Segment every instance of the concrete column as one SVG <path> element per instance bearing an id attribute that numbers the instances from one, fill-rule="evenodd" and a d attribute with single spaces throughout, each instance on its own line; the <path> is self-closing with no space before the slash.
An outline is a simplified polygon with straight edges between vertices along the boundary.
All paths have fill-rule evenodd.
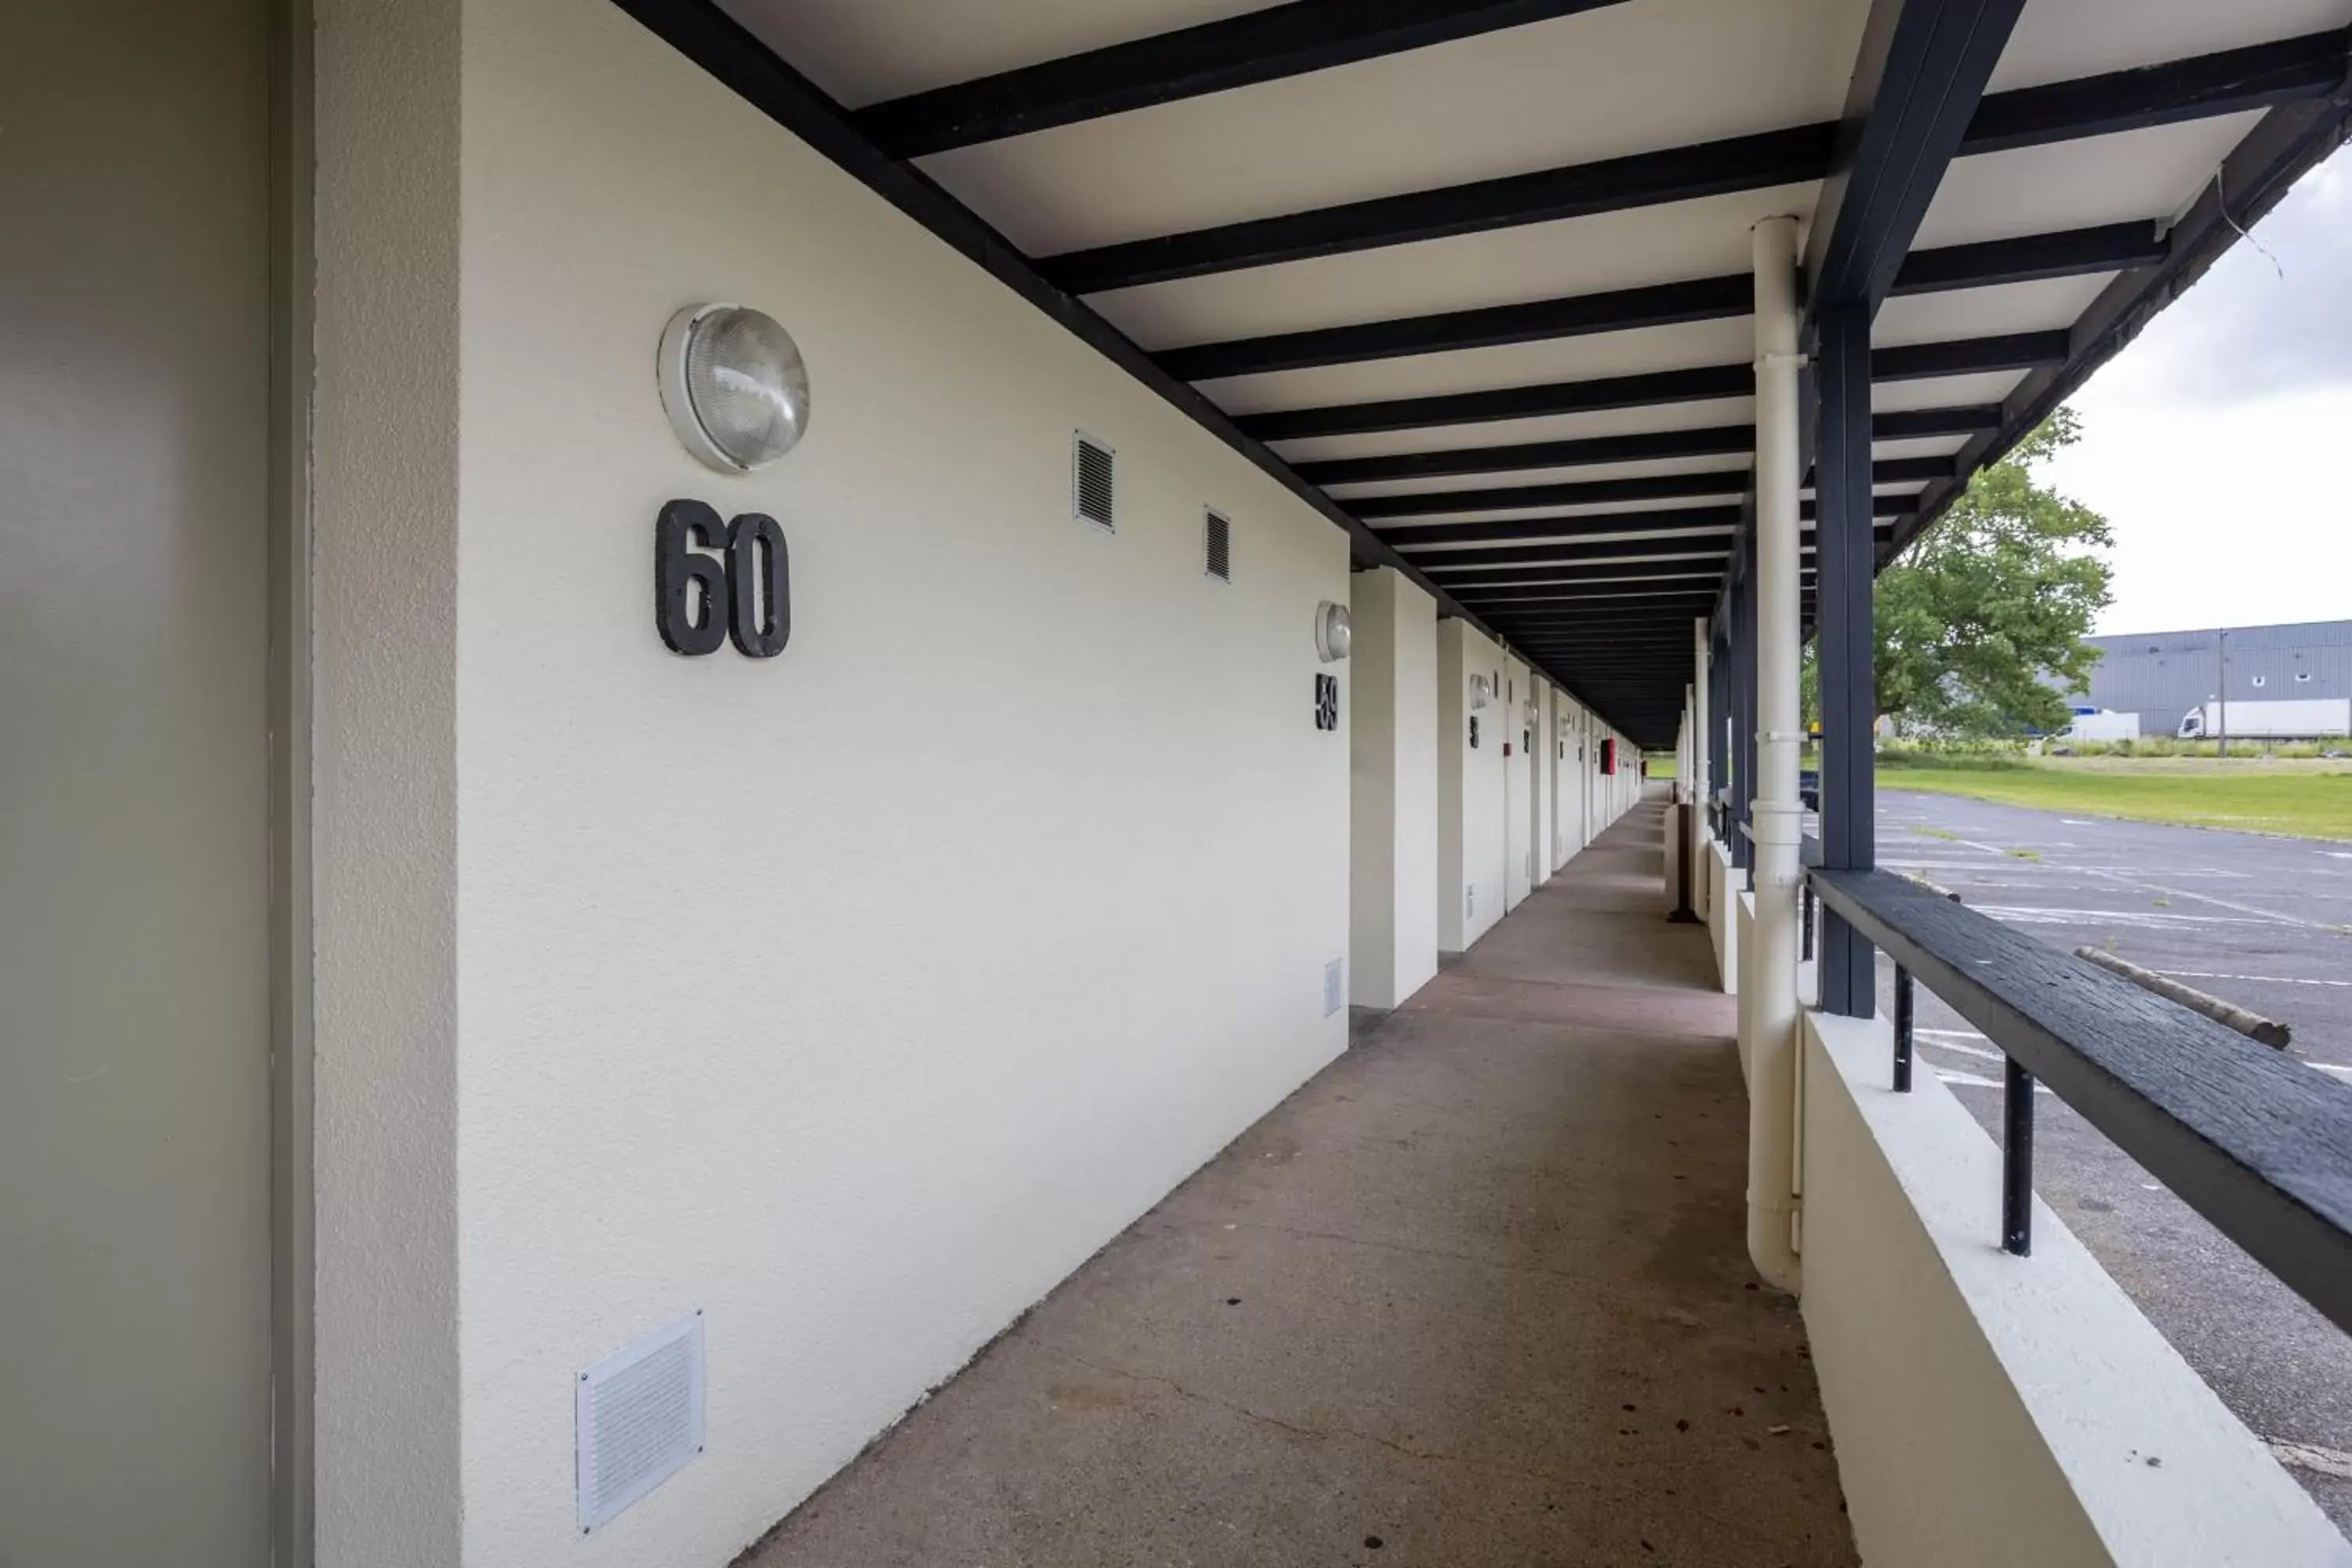
<path id="1" fill-rule="evenodd" d="M 1748 1241 L 1752 1262 L 1767 1282 L 1785 1289 L 1797 1289 L 1798 1264 L 1793 1247 L 1796 987 L 1801 811 L 1799 775 L 1800 713 L 1799 363 L 1796 289 L 1796 219 L 1779 216 L 1753 229 L 1758 439 L 1755 578 L 1755 777 L 1750 781 L 1756 942 L 1740 1005 L 1748 1013 L 1751 1056 Z"/>
<path id="2" fill-rule="evenodd" d="M 1350 752 L 1350 929 L 1349 989 L 1351 1005 L 1386 1010 L 1394 1007 L 1435 974 L 1437 946 L 1438 704 L 1435 604 L 1430 595 L 1391 569 L 1357 573 L 1351 578 L 1352 649 L 1348 699 Z"/>

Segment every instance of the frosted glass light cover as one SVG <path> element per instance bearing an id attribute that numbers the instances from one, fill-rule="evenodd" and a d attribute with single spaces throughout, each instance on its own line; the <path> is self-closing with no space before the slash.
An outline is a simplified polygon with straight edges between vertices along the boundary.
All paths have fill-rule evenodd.
<path id="1" fill-rule="evenodd" d="M 721 471 L 742 472 L 771 465 L 791 450 L 805 431 L 812 404 L 808 374 L 795 342 L 780 323 L 761 311 L 732 304 L 707 304 L 686 308 L 672 318 L 664 333 L 659 364 L 663 403 L 678 437 L 698 459 Z"/>
<path id="2" fill-rule="evenodd" d="M 1322 662 L 1335 662 L 1348 658 L 1351 642 L 1351 625 L 1348 606 L 1327 601 L 1318 605 L 1316 621 L 1316 648 Z"/>

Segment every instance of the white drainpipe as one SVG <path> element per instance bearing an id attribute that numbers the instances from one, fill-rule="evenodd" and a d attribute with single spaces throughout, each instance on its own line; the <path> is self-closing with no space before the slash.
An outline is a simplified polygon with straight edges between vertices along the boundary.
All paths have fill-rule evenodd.
<path id="1" fill-rule="evenodd" d="M 1752 1010 L 1748 1239 L 1751 1261 L 1766 1282 L 1790 1291 L 1799 1288 L 1793 1166 L 1800 858 L 1800 702 L 1799 367 L 1796 285 L 1796 219 L 1767 218 L 1753 229 L 1757 410 L 1757 777 L 1752 783 L 1754 899 L 1752 985 L 1740 998 Z"/>

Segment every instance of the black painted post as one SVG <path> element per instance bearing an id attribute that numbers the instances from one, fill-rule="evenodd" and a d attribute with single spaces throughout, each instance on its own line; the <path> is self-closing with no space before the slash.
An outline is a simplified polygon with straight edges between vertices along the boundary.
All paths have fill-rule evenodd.
<path id="1" fill-rule="evenodd" d="M 2002 1243 L 2004 1250 L 2018 1257 L 2030 1256 L 2035 1087 L 2032 1076 L 2013 1058 L 2005 1058 L 2003 1120 L 2003 1167 Z"/>
<path id="2" fill-rule="evenodd" d="M 1815 902 L 1811 883 L 1808 879 L 1801 889 L 1801 961 L 1813 960 L 1816 925 Z"/>
<path id="3" fill-rule="evenodd" d="M 1896 1093 L 1911 1092 L 1914 1047 L 1915 985 L 1909 971 L 1899 964 L 1895 968 L 1894 1015 L 1895 1051 L 1893 1068 L 1893 1089 Z"/>
<path id="4" fill-rule="evenodd" d="M 1858 301 L 1822 310 L 1815 365 L 1821 398 L 1816 459 L 1817 650 L 1822 726 L 1821 802 L 1822 863 L 1825 869 L 1867 869 L 1874 866 L 1874 812 L 1872 729 L 1874 718 L 1874 558 L 1871 431 L 1870 308 Z M 1871 945 L 1833 910 L 1826 910 L 1819 937 L 1818 991 L 1820 1010 L 1832 1015 L 1867 1018 L 1875 1012 L 1874 954 Z"/>
<path id="5" fill-rule="evenodd" d="M 1707 811 L 1709 830 L 1719 842 L 1728 833 L 1728 824 L 1718 800 L 1728 781 L 1731 758 L 1730 737 L 1734 730 L 1730 700 L 1730 638 L 1727 631 L 1727 605 L 1713 625 L 1709 667 L 1711 688 L 1709 710 L 1710 734 Z"/>

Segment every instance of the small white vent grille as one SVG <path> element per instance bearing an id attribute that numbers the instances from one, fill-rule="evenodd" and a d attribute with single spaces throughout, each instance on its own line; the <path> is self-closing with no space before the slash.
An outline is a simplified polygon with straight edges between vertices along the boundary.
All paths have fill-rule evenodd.
<path id="1" fill-rule="evenodd" d="M 1334 959 L 1327 963 L 1324 973 L 1324 994 L 1323 1016 L 1328 1017 L 1339 1012 L 1345 1004 L 1344 960 Z"/>
<path id="2" fill-rule="evenodd" d="M 1072 499 L 1073 517 L 1108 531 L 1115 530 L 1115 453 L 1111 447 L 1080 432 L 1074 436 Z"/>
<path id="3" fill-rule="evenodd" d="M 577 1521 L 583 1535 L 603 1526 L 674 1474 L 703 1449 L 705 1426 L 704 1335 L 702 1315 L 698 1311 L 644 1336 L 581 1373 L 575 1389 Z"/>
<path id="4" fill-rule="evenodd" d="M 1204 514 L 1203 534 L 1204 547 L 1204 569 L 1206 575 L 1231 583 L 1231 523 L 1228 518 L 1213 510 L 1206 510 Z"/>

